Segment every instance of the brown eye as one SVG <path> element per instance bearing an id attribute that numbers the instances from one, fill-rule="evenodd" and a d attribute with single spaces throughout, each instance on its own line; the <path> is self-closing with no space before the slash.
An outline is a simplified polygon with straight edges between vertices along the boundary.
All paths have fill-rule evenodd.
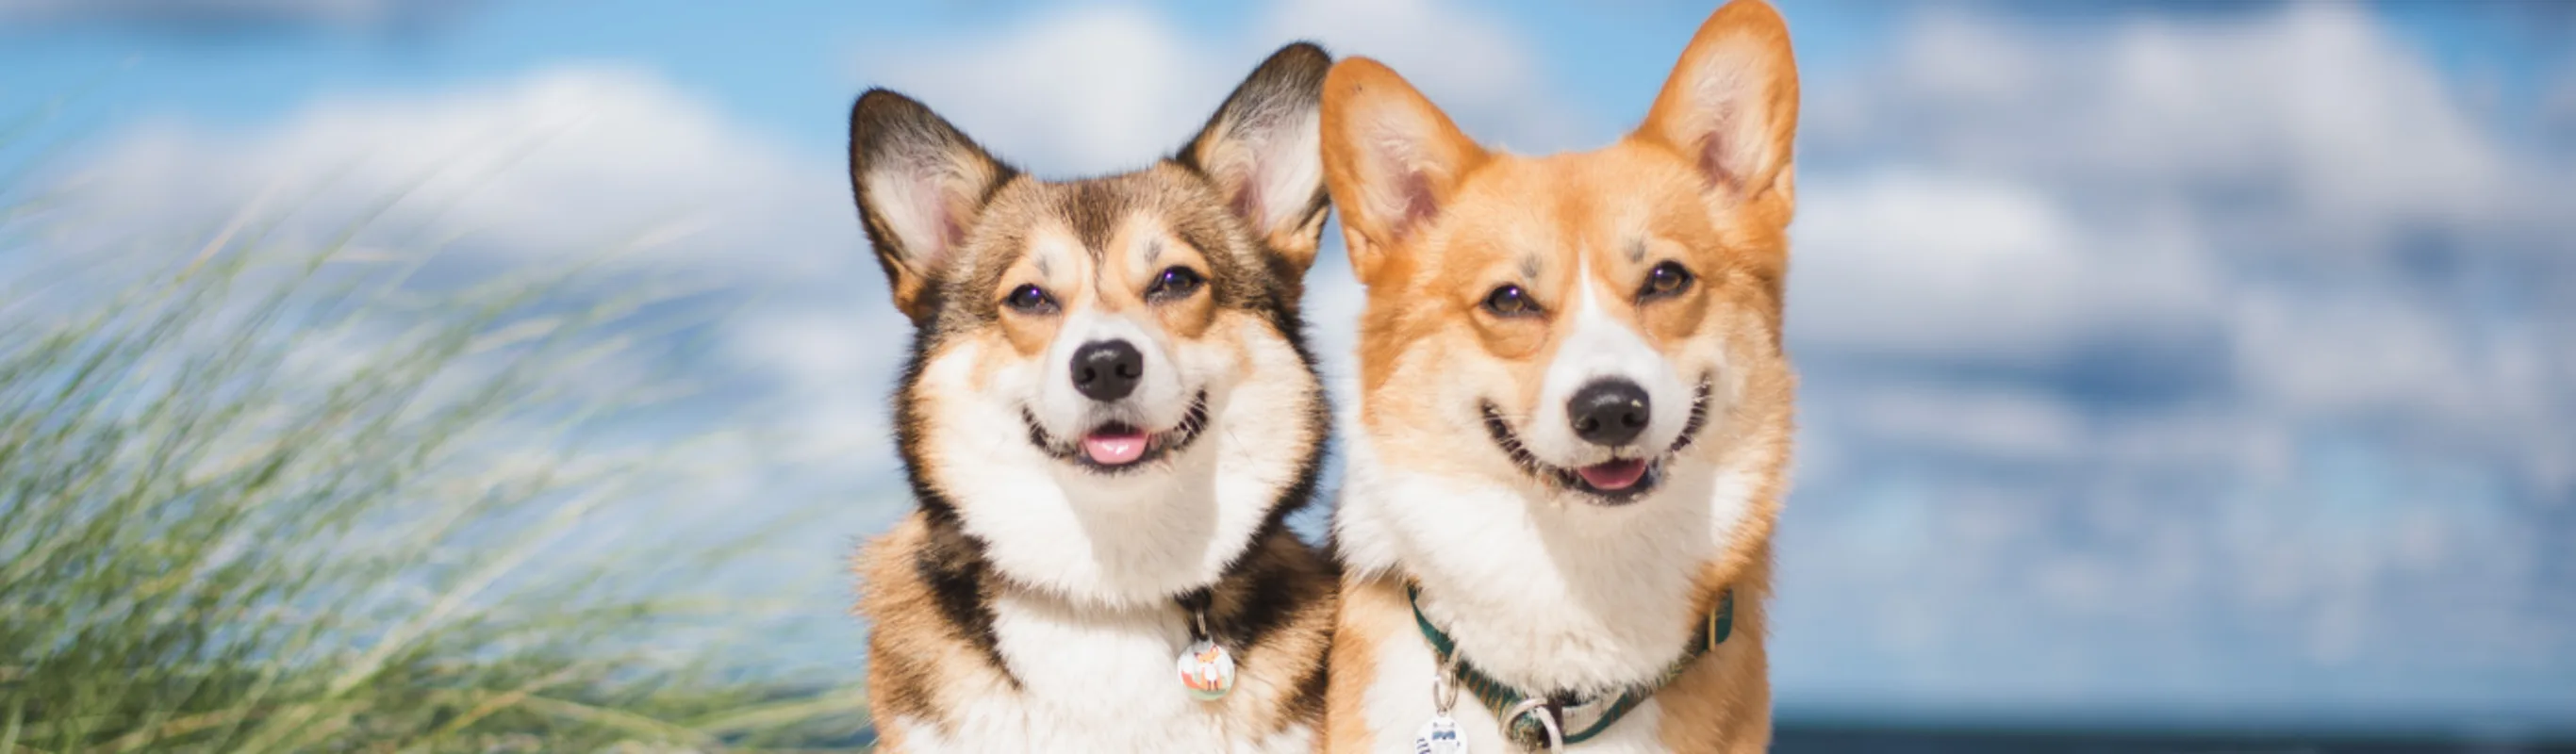
<path id="1" fill-rule="evenodd" d="M 1185 298 L 1198 290 L 1205 282 L 1203 276 L 1188 267 L 1174 266 L 1161 271 L 1146 292 L 1147 301 L 1160 302 Z"/>
<path id="2" fill-rule="evenodd" d="M 1484 300 L 1483 305 L 1489 312 L 1502 317 L 1514 317 L 1535 315 L 1540 313 L 1540 309 L 1520 286 L 1512 284 L 1505 284 L 1494 289 Z"/>
<path id="3" fill-rule="evenodd" d="M 1055 300 L 1043 289 L 1033 284 L 1028 284 L 1016 288 L 1004 298 L 1004 304 L 1015 311 L 1030 315 L 1043 315 L 1053 313 L 1057 307 Z"/>
<path id="4" fill-rule="evenodd" d="M 1637 295 L 1639 303 L 1676 295 L 1688 289 L 1694 279 L 1690 272 L 1676 262 L 1665 261 L 1652 268 Z"/>

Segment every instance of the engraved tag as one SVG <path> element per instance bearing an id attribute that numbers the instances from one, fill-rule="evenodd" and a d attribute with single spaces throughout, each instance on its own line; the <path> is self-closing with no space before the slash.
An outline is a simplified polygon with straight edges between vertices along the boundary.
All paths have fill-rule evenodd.
<path id="1" fill-rule="evenodd" d="M 1455 720 L 1446 714 L 1436 714 L 1419 729 L 1415 740 L 1413 754 L 1466 754 L 1468 747 Z"/>

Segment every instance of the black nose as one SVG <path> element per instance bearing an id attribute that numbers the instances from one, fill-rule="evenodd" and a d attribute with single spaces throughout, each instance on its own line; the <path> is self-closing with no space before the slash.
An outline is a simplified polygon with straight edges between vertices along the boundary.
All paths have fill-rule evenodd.
<path id="1" fill-rule="evenodd" d="M 1587 442 L 1608 446 L 1624 445 L 1635 439 L 1645 429 L 1651 418 L 1649 398 L 1646 392 L 1634 382 L 1623 379 L 1607 379 L 1593 382 L 1579 389 L 1569 401 L 1568 410 L 1571 425 L 1576 435 Z"/>
<path id="2" fill-rule="evenodd" d="M 1091 342 L 1080 347 L 1072 357 L 1071 368 L 1073 382 L 1078 391 L 1093 400 L 1105 402 L 1118 400 L 1130 395 L 1144 374 L 1143 355 L 1125 340 Z"/>

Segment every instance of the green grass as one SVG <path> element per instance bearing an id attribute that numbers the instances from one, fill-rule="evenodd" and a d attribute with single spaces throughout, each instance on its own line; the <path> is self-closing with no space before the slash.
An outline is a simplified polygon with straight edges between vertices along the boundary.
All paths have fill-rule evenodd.
<path id="1" fill-rule="evenodd" d="M 317 252 L 288 252 L 253 224 L 237 223 L 163 267 L 118 281 L 0 277 L 0 753 L 148 751 L 303 752 L 752 750 L 851 741 L 865 714 L 858 690 L 767 682 L 728 666 L 728 649 L 769 605 L 692 585 L 691 576 L 722 570 L 760 541 L 760 530 L 721 539 L 606 533 L 688 505 L 687 492 L 752 470 L 726 458 L 758 457 L 756 437 L 698 428 L 640 443 L 599 429 L 690 395 L 689 385 L 653 368 L 661 292 L 598 294 L 577 269 L 440 287 L 417 279 L 430 258 L 349 252 L 345 237 Z M 0 214 L 0 254 L 27 254 L 28 234 Z"/>

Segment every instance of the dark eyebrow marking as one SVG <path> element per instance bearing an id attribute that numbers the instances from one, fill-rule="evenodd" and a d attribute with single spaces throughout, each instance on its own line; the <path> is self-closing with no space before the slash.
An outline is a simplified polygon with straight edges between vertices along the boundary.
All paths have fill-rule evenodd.
<path id="1" fill-rule="evenodd" d="M 1535 255 L 1524 255 L 1521 260 L 1520 269 L 1522 276 L 1527 280 L 1535 280 L 1540 276 L 1541 268 L 1541 260 Z"/>
<path id="2" fill-rule="evenodd" d="M 1146 242 L 1145 266 L 1152 267 L 1160 259 L 1165 249 L 1161 238 L 1149 238 Z"/>
<path id="3" fill-rule="evenodd" d="M 1057 197 L 1056 213 L 1066 222 L 1079 248 L 1096 260 L 1103 259 L 1118 223 L 1134 210 L 1123 193 L 1109 180 L 1087 180 L 1064 185 L 1064 190 Z"/>
<path id="4" fill-rule="evenodd" d="M 1627 255 L 1630 262 L 1641 262 L 1647 254 L 1647 245 L 1643 239 L 1634 239 L 1627 245 Z"/>
<path id="5" fill-rule="evenodd" d="M 1051 255 L 1040 252 L 1032 256 L 1035 268 L 1041 278 L 1051 278 Z"/>

